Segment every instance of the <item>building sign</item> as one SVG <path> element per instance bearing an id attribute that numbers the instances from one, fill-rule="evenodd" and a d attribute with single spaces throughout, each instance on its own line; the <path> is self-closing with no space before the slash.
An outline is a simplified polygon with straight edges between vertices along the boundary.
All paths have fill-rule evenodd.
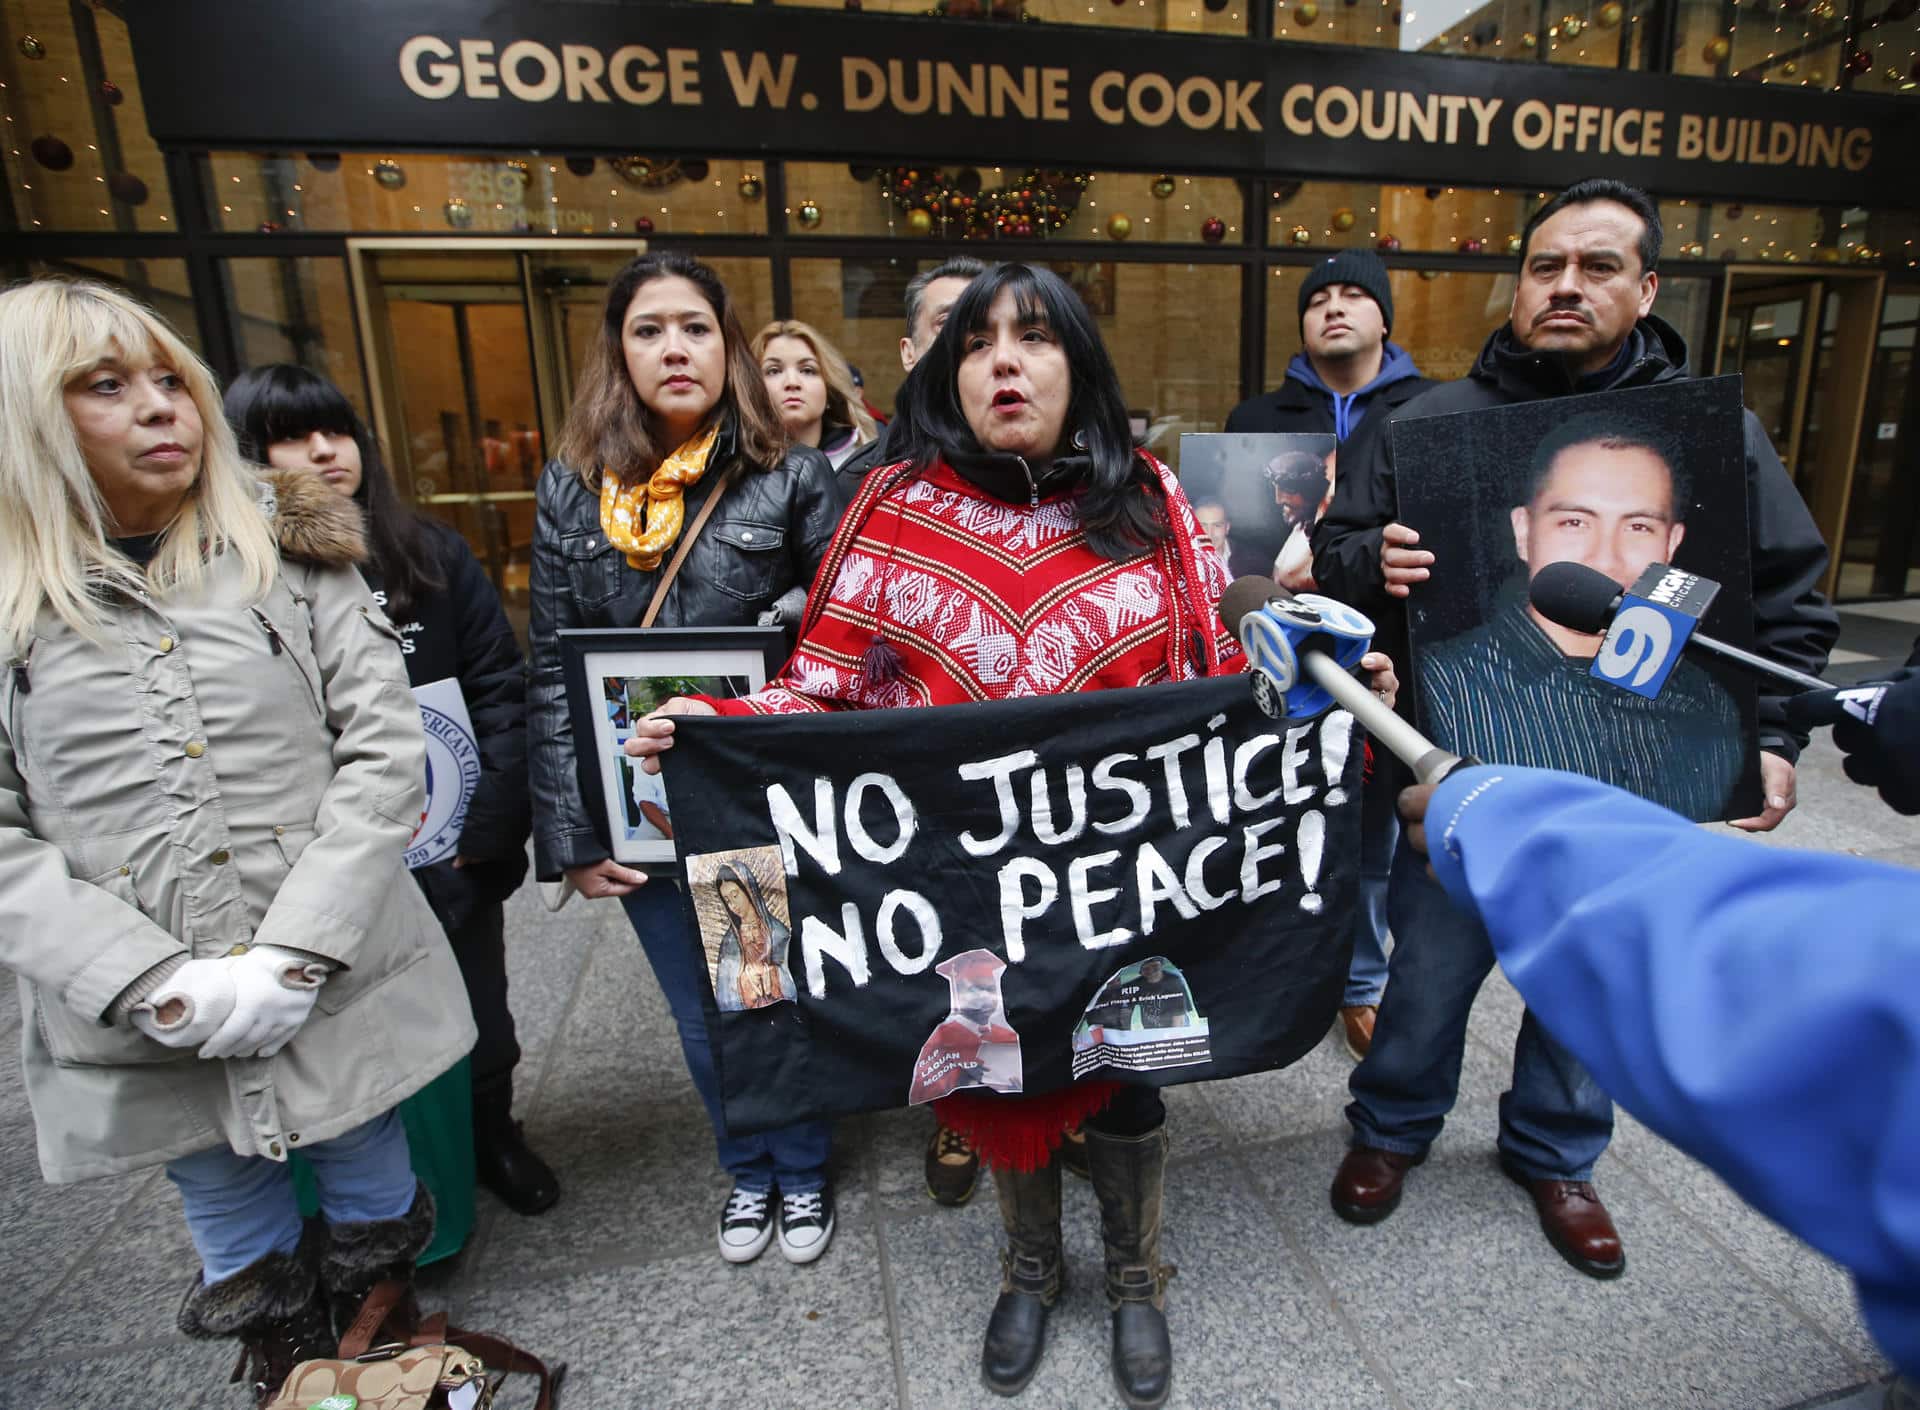
<path id="1" fill-rule="evenodd" d="M 248 0 L 145 0 L 127 11 L 151 130 L 162 144 L 194 147 L 544 150 L 947 160 L 1009 155 L 1029 163 L 1551 187 L 1600 172 L 1665 192 L 1806 202 L 1855 201 L 1871 183 L 1877 206 L 1920 206 L 1920 185 L 1899 178 L 1920 136 L 1920 107 L 1910 102 L 1619 71 L 1115 30 L 712 5 L 395 0 L 292 6 Z"/>

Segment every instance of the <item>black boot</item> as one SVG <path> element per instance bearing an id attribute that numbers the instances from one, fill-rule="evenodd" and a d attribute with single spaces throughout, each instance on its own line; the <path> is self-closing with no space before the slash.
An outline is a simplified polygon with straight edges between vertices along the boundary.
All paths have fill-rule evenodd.
<path id="1" fill-rule="evenodd" d="M 434 1198 L 423 1184 L 417 1184 L 414 1201 L 407 1213 L 391 1219 L 333 1224 L 320 1275 L 337 1335 L 344 1340 L 376 1285 L 389 1281 L 401 1285 L 401 1294 L 375 1327 L 367 1330 L 369 1347 L 408 1342 L 420 1318 L 412 1289 L 416 1261 L 431 1241 L 435 1223 Z"/>
<path id="2" fill-rule="evenodd" d="M 1087 1148 L 1091 1182 L 1101 1208 L 1108 1298 L 1112 1312 L 1112 1364 L 1115 1381 L 1123 1399 L 1132 1410 L 1153 1410 L 1164 1403 L 1170 1391 L 1172 1352 L 1164 1311 L 1166 1281 L 1175 1270 L 1158 1262 L 1166 1141 L 1164 1124 L 1138 1137 L 1115 1137 L 1087 1127 Z"/>
<path id="3" fill-rule="evenodd" d="M 1052 1163 L 1030 1174 L 995 1168 L 993 1175 L 1009 1246 L 1002 1256 L 1003 1286 L 989 1319 L 981 1359 L 983 1384 L 997 1395 L 1013 1396 L 1025 1388 L 1037 1369 L 1043 1351 L 1047 1318 L 1063 1287 L 1064 1273 L 1060 1220 L 1061 1188 L 1058 1163 Z"/>
<path id="4" fill-rule="evenodd" d="M 513 1087 L 510 1073 L 474 1087 L 472 1097 L 476 1173 L 479 1181 L 518 1214 L 536 1215 L 552 1207 L 561 1196 L 556 1174 L 527 1144 L 520 1124 L 512 1118 Z"/>
<path id="5" fill-rule="evenodd" d="M 327 1232 L 320 1222 L 310 1220 L 296 1249 L 291 1254 L 270 1254 L 218 1283 L 204 1284 L 197 1275 L 178 1312 L 177 1325 L 188 1336 L 201 1339 L 235 1336 L 243 1343 L 231 1380 L 248 1384 L 256 1408 L 272 1401 L 298 1361 L 335 1355 L 336 1343 L 318 1274 Z"/>

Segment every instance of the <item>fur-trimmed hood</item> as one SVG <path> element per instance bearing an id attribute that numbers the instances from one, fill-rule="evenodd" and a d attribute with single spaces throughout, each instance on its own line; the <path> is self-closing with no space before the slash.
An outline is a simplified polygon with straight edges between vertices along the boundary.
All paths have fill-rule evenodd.
<path id="1" fill-rule="evenodd" d="M 258 467 L 261 507 L 271 520 L 282 557 L 326 567 L 355 566 L 368 558 L 364 519 L 358 504 L 335 493 L 322 476 L 308 471 Z"/>

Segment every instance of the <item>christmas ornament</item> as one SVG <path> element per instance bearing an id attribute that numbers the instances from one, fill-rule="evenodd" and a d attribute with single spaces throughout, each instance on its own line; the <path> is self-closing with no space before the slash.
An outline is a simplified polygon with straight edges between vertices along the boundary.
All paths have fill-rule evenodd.
<path id="1" fill-rule="evenodd" d="M 111 106 L 118 107 L 124 102 L 124 94 L 120 87 L 110 80 L 102 80 L 100 87 L 101 96 Z"/>
<path id="2" fill-rule="evenodd" d="M 1107 232 L 1110 238 L 1118 241 L 1127 239 L 1131 233 L 1132 225 L 1131 218 L 1124 214 L 1115 214 L 1108 219 L 1107 226 Z"/>
<path id="3" fill-rule="evenodd" d="M 1349 208 L 1342 207 L 1335 210 L 1331 218 L 1331 227 L 1337 231 L 1344 232 L 1351 230 L 1356 223 L 1355 213 Z"/>
<path id="4" fill-rule="evenodd" d="M 341 164 L 341 156 L 337 153 L 327 153 L 315 152 L 306 154 L 306 159 L 313 169 L 319 172 L 326 173 L 337 171 Z"/>
<path id="5" fill-rule="evenodd" d="M 848 170 L 851 177 L 857 182 L 866 182 L 873 179 L 877 171 L 876 167 L 861 165 L 849 165 Z"/>
<path id="6" fill-rule="evenodd" d="M 764 192 L 763 184 L 760 178 L 750 175 L 740 177 L 737 187 L 740 197 L 747 201 L 756 201 L 760 199 Z"/>
<path id="7" fill-rule="evenodd" d="M 456 229 L 465 229 L 471 226 L 473 221 L 473 212 L 466 199 L 455 197 L 448 200 L 443 207 L 444 219 L 449 226 Z"/>
<path id="8" fill-rule="evenodd" d="M 1877 261 L 1880 257 L 1878 251 L 1872 249 L 1864 244 L 1854 246 L 1850 254 L 1855 263 L 1865 263 Z"/>
<path id="9" fill-rule="evenodd" d="M 1437 186 L 1429 186 L 1424 189 L 1424 196 L 1430 201 L 1437 200 L 1443 193 L 1444 188 Z"/>
<path id="10" fill-rule="evenodd" d="M 926 209 L 917 207 L 906 212 L 905 223 L 909 233 L 915 236 L 924 236 L 931 233 L 934 224 L 932 215 Z"/>
<path id="11" fill-rule="evenodd" d="M 42 167 L 55 172 L 66 171 L 74 165 L 74 153 L 66 142 L 54 136 L 46 135 L 32 139 L 30 150 L 34 158 Z"/>
<path id="12" fill-rule="evenodd" d="M 595 159 L 589 156 L 571 156 L 565 159 L 565 164 L 569 172 L 577 177 L 587 177 L 593 173 L 595 166 Z"/>
<path id="13" fill-rule="evenodd" d="M 1478 254 L 1483 252 L 1485 248 L 1485 242 L 1483 238 L 1477 237 L 1462 239 L 1457 246 L 1459 252 L 1469 254 Z"/>
<path id="14" fill-rule="evenodd" d="M 1217 216 L 1207 218 L 1202 225 L 1200 234 L 1206 242 L 1214 244 L 1220 243 L 1226 235 L 1226 223 Z"/>
<path id="15" fill-rule="evenodd" d="M 32 35 L 26 35 L 19 40 L 18 47 L 23 56 L 30 60 L 42 60 L 46 55 L 47 51 L 45 46 L 39 39 Z"/>
<path id="16" fill-rule="evenodd" d="M 1723 35 L 1709 41 L 1702 50 L 1703 58 L 1710 64 L 1720 64 L 1729 57 L 1731 50 L 1730 41 Z"/>
<path id="17" fill-rule="evenodd" d="M 1151 194 L 1157 199 L 1164 200 L 1170 198 L 1177 188 L 1175 180 L 1170 176 L 1163 175 L 1155 178 L 1150 187 Z"/>
<path id="18" fill-rule="evenodd" d="M 1295 22 L 1303 28 L 1312 26 L 1318 18 L 1319 8 L 1315 0 L 1303 0 L 1294 7 L 1293 14 Z"/>
<path id="19" fill-rule="evenodd" d="M 703 176 L 705 164 L 683 163 L 675 159 L 627 156 L 608 159 L 608 165 L 625 184 L 645 189 L 657 189 L 672 185 L 682 180 L 698 180 L 691 169 L 695 165 L 701 166 Z"/>
<path id="20" fill-rule="evenodd" d="M 1522 35 L 1520 43 L 1523 50 L 1530 52 L 1537 50 L 1538 41 L 1537 36 L 1530 31 Z"/>
<path id="21" fill-rule="evenodd" d="M 1806 10 L 1809 0 L 1782 0 L 1782 8 L 1785 13 L 1796 14 Z"/>
<path id="22" fill-rule="evenodd" d="M 1599 8 L 1596 18 L 1600 26 L 1605 29 L 1615 29 L 1621 22 L 1625 13 L 1624 5 L 1618 0 L 1607 0 Z"/>
<path id="23" fill-rule="evenodd" d="M 110 175 L 105 182 L 113 199 L 127 206 L 136 207 L 143 205 L 149 197 L 148 187 L 142 179 L 129 172 L 121 171 Z"/>
<path id="24" fill-rule="evenodd" d="M 1272 190 L 1273 202 L 1277 205 L 1284 205 L 1290 202 L 1302 189 L 1303 183 L 1299 181 L 1276 182 Z"/>
<path id="25" fill-rule="evenodd" d="M 1725 212 L 1726 216 L 1730 219 L 1737 220 L 1743 217 L 1744 213 L 1744 206 L 1736 203 L 1728 206 Z"/>
<path id="26" fill-rule="evenodd" d="M 1308 226 L 1296 224 L 1288 231 L 1288 243 L 1295 246 L 1306 246 L 1312 244 L 1312 232 Z"/>
<path id="27" fill-rule="evenodd" d="M 1679 253 L 1686 257 L 1695 258 L 1701 257 L 1705 252 L 1704 246 L 1698 242 L 1687 242 L 1680 246 Z"/>
<path id="28" fill-rule="evenodd" d="M 386 190 L 397 190 L 403 188 L 407 182 L 406 173 L 400 164 L 390 159 L 382 159 L 376 163 L 373 173 L 376 183 Z"/>
<path id="29" fill-rule="evenodd" d="M 710 173 L 710 164 L 703 160 L 679 162 L 681 172 L 687 180 L 696 182 L 706 180 Z"/>
<path id="30" fill-rule="evenodd" d="M 1440 277 L 1440 271 L 1429 269 L 1423 269 L 1418 272 L 1421 279 L 1427 282 L 1431 282 Z"/>
<path id="31" fill-rule="evenodd" d="M 1211 13 L 1220 13 L 1226 9 L 1228 0 L 1203 0 L 1204 8 Z"/>
<path id="32" fill-rule="evenodd" d="M 1798 66 L 1796 62 L 1789 60 L 1782 64 L 1781 69 L 1783 76 L 1790 77 L 1795 76 L 1798 72 Z"/>
<path id="33" fill-rule="evenodd" d="M 804 229 L 813 229 L 820 225 L 823 215 L 820 207 L 811 200 L 801 202 L 796 211 L 796 216 L 799 223 Z"/>
<path id="34" fill-rule="evenodd" d="M 1824 70 L 1820 69 L 1813 69 L 1809 75 L 1809 81 L 1814 87 L 1823 86 L 1827 80 L 1827 76 Z"/>
<path id="35" fill-rule="evenodd" d="M 1510 233 L 1505 239 L 1505 250 L 1508 255 L 1517 257 L 1522 253 L 1524 246 L 1523 237 L 1518 233 Z"/>
<path id="36" fill-rule="evenodd" d="M 1835 6 L 1828 0 L 1815 0 L 1810 9 L 1810 14 L 1815 18 L 1823 22 L 1830 21 L 1835 18 L 1837 12 Z"/>
<path id="37" fill-rule="evenodd" d="M 1391 253 L 1398 252 L 1402 247 L 1400 239 L 1396 236 L 1388 234 L 1382 236 L 1376 241 L 1376 248 L 1382 253 Z"/>
<path id="38" fill-rule="evenodd" d="M 530 186 L 532 175 L 529 163 L 519 159 L 508 159 L 501 163 L 508 180 L 524 190 Z"/>
<path id="39" fill-rule="evenodd" d="M 257 228 L 259 234 L 270 235 L 282 232 L 282 226 L 278 223 L 270 220 L 261 222 Z"/>
<path id="40" fill-rule="evenodd" d="M 1873 60 L 1871 51 L 1866 49 L 1858 49 L 1845 60 L 1845 67 L 1848 72 L 1857 75 L 1863 75 L 1871 71 Z"/>
<path id="41" fill-rule="evenodd" d="M 1560 25 L 1560 32 L 1562 37 L 1569 39 L 1577 38 L 1584 31 L 1584 22 L 1577 17 L 1570 15 L 1563 18 Z"/>
<path id="42" fill-rule="evenodd" d="M 643 236 L 651 235 L 655 228 L 654 221 L 648 217 L 643 215 L 635 217 L 632 223 L 632 228 L 635 234 Z"/>

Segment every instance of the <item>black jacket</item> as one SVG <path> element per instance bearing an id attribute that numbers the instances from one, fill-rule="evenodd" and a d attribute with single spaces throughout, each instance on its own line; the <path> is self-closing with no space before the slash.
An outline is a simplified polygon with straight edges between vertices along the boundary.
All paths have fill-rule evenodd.
<path id="1" fill-rule="evenodd" d="M 1688 377 L 1685 343 L 1675 329 L 1651 314 L 1634 328 L 1621 370 L 1603 386 L 1578 387 L 1563 362 L 1523 347 L 1504 324 L 1489 336 L 1468 378 L 1440 384 L 1384 417 L 1368 416 L 1341 450 L 1334 502 L 1314 530 L 1315 577 L 1321 591 L 1374 616 L 1382 648 L 1392 654 L 1403 683 L 1411 678 L 1404 602 L 1385 593 L 1380 563 L 1383 530 L 1398 514 L 1390 425 L 1397 418 L 1448 414 L 1593 391 L 1649 386 Z M 1780 663 L 1818 675 L 1838 634 L 1837 618 L 1818 589 L 1828 561 L 1827 548 L 1757 418 L 1749 410 L 1744 418 L 1756 651 Z M 1794 760 L 1807 739 L 1785 723 L 1780 688 L 1760 684 L 1759 719 L 1762 746 Z M 1401 709 L 1410 709 L 1412 692 L 1402 690 Z"/>
<path id="2" fill-rule="evenodd" d="M 418 593 L 411 620 L 396 620 L 410 682 L 416 687 L 450 677 L 458 680 L 477 739 L 481 758 L 481 775 L 463 825 L 459 853 L 482 864 L 456 869 L 449 860 L 413 872 L 450 937 L 456 938 L 478 906 L 499 903 L 517 889 L 527 873 L 526 843 L 531 823 L 526 764 L 526 664 L 494 588 L 461 535 L 443 523 L 427 519 L 425 529 L 435 571 L 446 586 Z M 370 563 L 362 571 L 383 607 L 387 598 L 377 571 Z"/>
<path id="3" fill-rule="evenodd" d="M 1231 411 L 1223 428 L 1230 433 L 1311 433 L 1334 434 L 1337 430 L 1331 395 L 1289 375 L 1273 390 L 1243 401 Z M 1412 398 L 1439 384 L 1416 374 L 1389 382 L 1366 397 L 1366 413 L 1359 422 L 1364 427 L 1368 416 L 1387 417 Z"/>
<path id="4" fill-rule="evenodd" d="M 572 468 L 556 461 L 546 467 L 538 486 L 531 570 L 531 759 L 536 873 L 542 881 L 556 879 L 565 869 L 606 859 L 580 793 L 558 634 L 564 628 L 637 627 L 672 554 L 652 573 L 634 569 L 601 529 L 599 497 Z M 707 473 L 686 493 L 685 510 L 689 527 L 722 478 L 730 481 L 725 495 L 669 588 L 656 627 L 749 626 L 791 587 L 809 588 L 827 549 L 842 511 L 828 460 L 815 449 L 796 446 L 775 469 L 766 472 L 740 462 L 730 424 L 724 424 Z"/>

